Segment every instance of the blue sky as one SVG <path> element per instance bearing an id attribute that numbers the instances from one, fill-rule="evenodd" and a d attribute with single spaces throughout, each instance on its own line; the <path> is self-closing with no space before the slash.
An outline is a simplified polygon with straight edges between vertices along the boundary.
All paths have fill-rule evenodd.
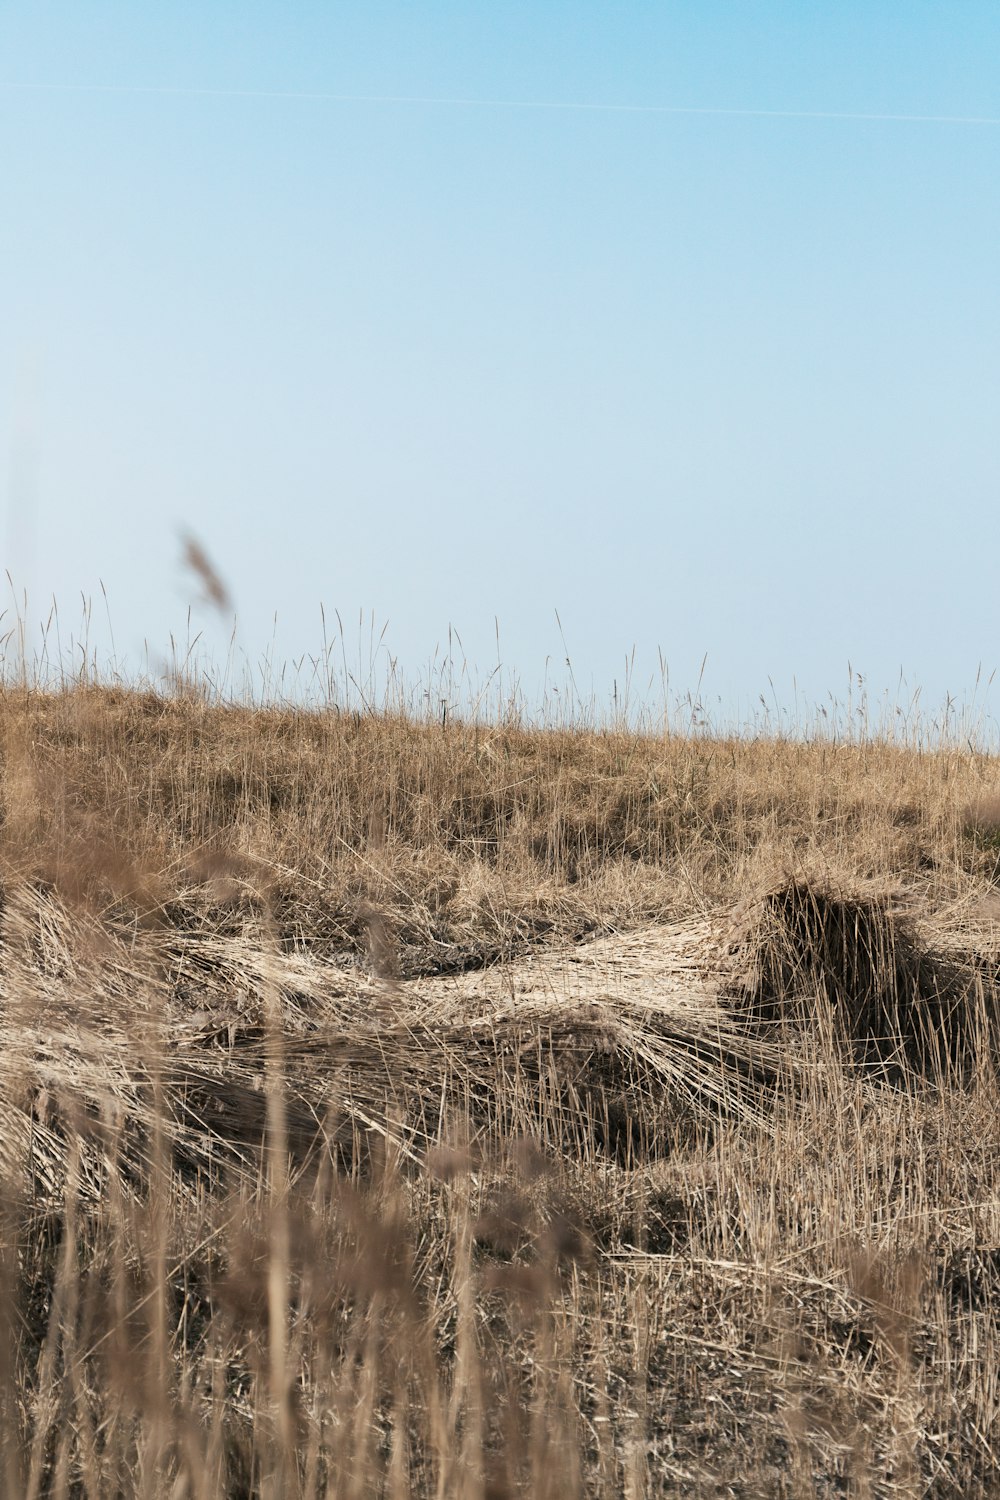
<path id="1" fill-rule="evenodd" d="M 605 699 L 634 646 L 639 688 L 667 661 L 672 693 L 702 685 L 717 714 L 747 714 L 762 693 L 784 705 L 845 695 L 849 661 L 872 689 L 963 696 L 1000 661 L 995 549 L 1000 468 L 1000 9 L 994 4 L 534 4 L 53 4 L 0 2 L 0 445 L 7 563 L 40 617 L 55 596 L 65 636 L 77 629 L 81 595 L 95 600 L 90 636 L 104 650 L 104 583 L 120 662 L 131 668 L 184 632 L 194 588 L 181 567 L 180 530 L 193 531 L 228 583 L 236 606 L 238 651 L 294 660 L 321 649 L 320 603 L 339 612 L 354 653 L 362 610 L 414 680 L 455 631 L 483 677 L 499 656 L 532 697 L 564 659 L 557 610 L 581 691 Z M 231 627 L 196 602 L 192 618 L 213 653 L 224 654 Z M 994 123 L 842 118 L 850 115 L 955 117 Z"/>

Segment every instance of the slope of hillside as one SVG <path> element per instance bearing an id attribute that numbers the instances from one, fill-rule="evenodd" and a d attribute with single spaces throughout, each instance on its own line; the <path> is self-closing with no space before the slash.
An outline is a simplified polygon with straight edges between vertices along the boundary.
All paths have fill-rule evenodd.
<path id="1" fill-rule="evenodd" d="M 2 701 L 3 796 L 0 979 L 4 1333 L 0 1388 L 5 1494 L 225 1496 L 994 1494 L 1000 1439 L 995 1376 L 1000 1283 L 1000 1125 L 996 1103 L 1000 765 L 949 746 L 674 738 L 213 706 L 199 699 L 81 688 L 57 696 L 7 689 Z"/>

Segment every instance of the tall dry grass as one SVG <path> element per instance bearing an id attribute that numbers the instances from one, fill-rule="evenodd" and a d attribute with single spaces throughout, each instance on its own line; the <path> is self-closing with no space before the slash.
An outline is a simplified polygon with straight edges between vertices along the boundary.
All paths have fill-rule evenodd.
<path id="1" fill-rule="evenodd" d="M 1000 768 L 993 757 L 945 744 L 671 735 L 367 712 L 223 705 L 193 691 L 164 694 L 80 683 L 53 692 L 22 684 L 3 689 L 0 962 L 2 1021 L 0 1451 L 4 1495 L 191 1497 L 709 1495 L 993 1495 L 1000 1470 L 1000 1212 L 994 1031 Z M 528 960 L 549 945 L 676 921 L 707 915 L 734 947 L 734 982 L 713 1011 L 600 1010 L 508 1006 L 476 1017 L 409 981 Z"/>

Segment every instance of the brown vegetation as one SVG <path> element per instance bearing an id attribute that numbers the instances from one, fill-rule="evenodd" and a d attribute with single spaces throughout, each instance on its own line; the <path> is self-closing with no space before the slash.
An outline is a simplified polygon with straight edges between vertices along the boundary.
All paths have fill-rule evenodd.
<path id="1" fill-rule="evenodd" d="M 202 697 L 80 687 L 62 693 L 3 690 L 0 954 L 2 1236 L 1 1485 L 4 1495 L 229 1497 L 694 1495 L 991 1495 L 1000 1463 L 1000 1217 L 995 1035 L 1000 764 L 966 748 L 654 735 L 213 704 Z"/>

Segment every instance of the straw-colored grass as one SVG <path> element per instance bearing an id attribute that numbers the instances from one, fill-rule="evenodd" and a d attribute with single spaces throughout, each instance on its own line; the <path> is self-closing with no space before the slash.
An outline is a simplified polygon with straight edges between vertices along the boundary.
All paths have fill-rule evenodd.
<path id="1" fill-rule="evenodd" d="M 342 1497 L 994 1495 L 1000 1472 L 1000 1137 L 996 1069 L 1000 761 L 946 745 L 692 737 L 214 704 L 203 697 L 79 686 L 59 693 L 10 686 L 1 694 L 3 823 L 0 832 L 0 1311 L 0 1490 L 5 1496 Z"/>

